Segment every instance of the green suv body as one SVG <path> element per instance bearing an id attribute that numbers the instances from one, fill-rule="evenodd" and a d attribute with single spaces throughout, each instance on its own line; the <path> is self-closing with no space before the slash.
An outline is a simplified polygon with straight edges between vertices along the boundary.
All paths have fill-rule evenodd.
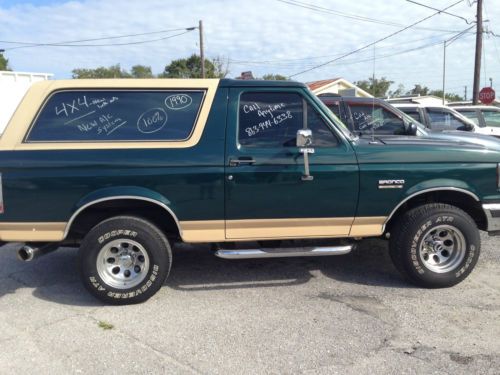
<path id="1" fill-rule="evenodd" d="M 25 243 L 18 253 L 25 261 L 63 246 L 79 246 L 80 269 L 85 286 L 96 296 L 110 303 L 131 303 L 144 301 L 158 290 L 169 273 L 172 258 L 170 244 L 174 241 L 214 244 L 220 257 L 228 258 L 327 255 L 347 253 L 362 237 L 389 237 L 391 256 L 397 268 L 414 283 L 427 287 L 452 286 L 466 277 L 476 263 L 480 247 L 478 228 L 496 235 L 500 230 L 499 150 L 465 142 L 419 137 L 356 138 L 303 84 L 292 82 L 273 82 L 230 80 L 77 80 L 40 82 L 32 87 L 21 103 L 0 140 L 1 206 L 0 241 Z"/>

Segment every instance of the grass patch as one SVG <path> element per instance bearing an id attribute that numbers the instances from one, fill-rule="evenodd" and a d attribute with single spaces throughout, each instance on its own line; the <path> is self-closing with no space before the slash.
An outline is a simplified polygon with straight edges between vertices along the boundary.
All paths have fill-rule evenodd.
<path id="1" fill-rule="evenodd" d="M 98 323 L 98 327 L 104 330 L 110 330 L 114 329 L 114 325 L 106 322 L 104 321 L 99 321 Z"/>

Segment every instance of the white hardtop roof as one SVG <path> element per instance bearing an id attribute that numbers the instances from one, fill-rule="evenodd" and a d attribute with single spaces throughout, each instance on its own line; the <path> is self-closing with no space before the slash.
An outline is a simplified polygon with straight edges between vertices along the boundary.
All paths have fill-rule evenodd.
<path id="1" fill-rule="evenodd" d="M 391 102 L 390 104 L 395 107 L 417 108 L 425 108 L 429 107 L 436 108 L 440 108 L 455 109 L 455 107 L 449 107 L 445 105 L 439 104 L 432 104 L 412 103 L 393 103 Z"/>
<path id="2" fill-rule="evenodd" d="M 460 106 L 454 106 L 450 107 L 458 111 L 463 110 L 475 110 L 473 109 L 487 110 L 500 111 L 500 108 L 495 106 L 483 105 L 462 105 Z"/>

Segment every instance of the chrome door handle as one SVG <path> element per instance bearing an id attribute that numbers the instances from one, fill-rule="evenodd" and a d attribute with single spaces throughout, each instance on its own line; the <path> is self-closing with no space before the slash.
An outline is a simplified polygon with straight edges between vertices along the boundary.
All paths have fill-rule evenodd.
<path id="1" fill-rule="evenodd" d="M 234 159 L 230 159 L 229 161 L 229 165 L 232 166 L 248 165 L 252 165 L 256 163 L 255 159 L 251 158 L 252 157 L 246 158 L 245 158 L 241 157 L 243 158 Z"/>

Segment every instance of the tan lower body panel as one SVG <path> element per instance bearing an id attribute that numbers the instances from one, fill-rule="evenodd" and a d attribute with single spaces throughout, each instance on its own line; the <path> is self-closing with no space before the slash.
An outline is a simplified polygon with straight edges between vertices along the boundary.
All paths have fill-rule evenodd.
<path id="1" fill-rule="evenodd" d="M 63 240 L 66 226 L 67 223 L 63 222 L 45 222 L 41 223 L 39 222 L 27 223 L 0 223 L 0 240 L 7 242 L 57 242 Z"/>
<path id="2" fill-rule="evenodd" d="M 206 221 L 180 221 L 181 231 L 181 237 L 184 242 L 221 242 L 225 241 L 225 220 L 210 220 Z"/>
<path id="3" fill-rule="evenodd" d="M 279 238 L 294 238 L 317 237 L 333 237 L 348 236 L 354 218 L 296 218 L 292 219 L 265 219 L 243 220 L 230 220 L 226 221 L 226 235 L 227 239 L 256 239 Z"/>
<path id="4" fill-rule="evenodd" d="M 228 220 L 180 221 L 182 241 L 195 243 L 206 242 L 241 241 L 258 240 L 287 239 L 350 237 L 370 237 L 382 235 L 386 217 L 363 217 L 359 218 L 322 218 L 276 219 Z M 0 223 L 0 240 L 6 242 L 58 242 L 63 240 L 67 223 L 61 222 L 44 222 L 34 223 Z"/>
<path id="5" fill-rule="evenodd" d="M 183 242 L 213 242 L 287 239 L 361 237 L 372 237 L 382 235 L 386 217 L 363 217 L 361 218 L 317 218 L 271 219 L 231 220 L 225 221 L 221 220 L 211 221 L 180 221 Z"/>
<path id="6" fill-rule="evenodd" d="M 354 220 L 349 236 L 350 237 L 357 237 L 378 236 L 382 235 L 384 231 L 384 224 L 388 217 L 359 217 Z"/>

